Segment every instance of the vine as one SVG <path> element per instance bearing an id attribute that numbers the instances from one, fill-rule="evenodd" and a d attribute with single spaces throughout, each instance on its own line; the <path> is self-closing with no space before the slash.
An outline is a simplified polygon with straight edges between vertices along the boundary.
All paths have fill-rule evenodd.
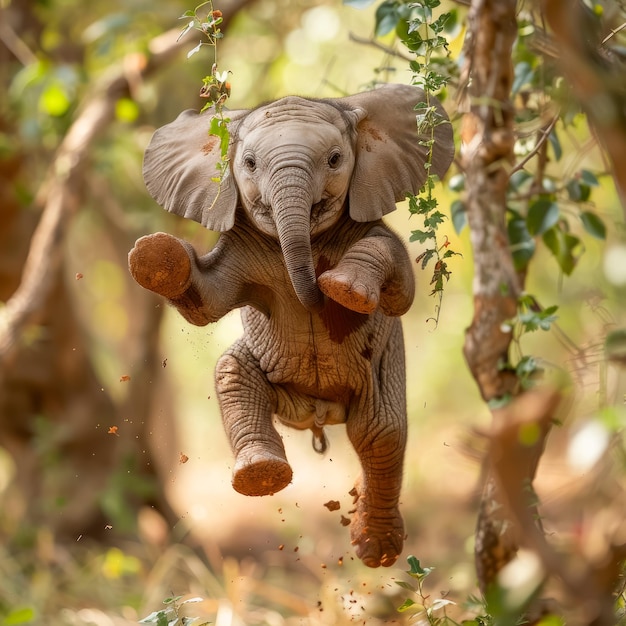
<path id="1" fill-rule="evenodd" d="M 433 10 L 440 5 L 440 0 L 423 0 L 410 4 L 411 14 L 405 34 L 401 32 L 403 44 L 417 57 L 410 61 L 410 67 L 413 72 L 413 84 L 422 88 L 425 94 L 425 101 L 418 104 L 416 108 L 417 130 L 422 135 L 429 137 L 420 143 L 429 149 L 425 166 L 427 177 L 424 185 L 416 195 L 408 194 L 410 215 L 419 215 L 423 220 L 424 228 L 411 231 L 410 242 L 416 241 L 420 243 L 432 242 L 432 246 L 423 251 L 416 259 L 422 270 L 426 269 L 430 262 L 435 261 L 430 284 L 432 288 L 431 295 L 438 298 L 434 317 L 430 318 L 438 325 L 443 296 L 444 283 L 449 280 L 451 273 L 446 259 L 461 254 L 451 249 L 448 237 L 444 235 L 442 242 L 437 230 L 447 217 L 439 209 L 438 201 L 433 192 L 439 177 L 429 173 L 433 159 L 433 150 L 435 143 L 435 130 L 438 126 L 449 122 L 440 116 L 431 100 L 435 94 L 444 90 L 454 71 L 453 65 L 449 60 L 448 42 L 443 33 L 446 24 L 452 17 L 451 13 L 445 12 L 433 20 Z"/>
<path id="2" fill-rule="evenodd" d="M 213 181 L 221 184 L 227 172 L 229 163 L 228 150 L 230 135 L 228 128 L 229 118 L 224 116 L 224 106 L 231 93 L 231 85 L 228 80 L 229 70 L 219 72 L 217 58 L 217 42 L 224 37 L 219 26 L 223 23 L 223 15 L 221 11 L 214 9 L 212 0 L 208 0 L 198 5 L 195 9 L 186 11 L 179 19 L 191 19 L 179 36 L 179 40 L 192 30 L 197 30 L 205 36 L 207 41 L 202 40 L 186 54 L 188 59 L 208 45 L 213 48 L 214 58 L 211 74 L 203 78 L 203 85 L 200 91 L 200 96 L 207 101 L 201 111 L 214 107 L 215 115 L 212 119 L 209 131 L 210 135 L 218 137 L 220 141 L 220 151 L 221 157 L 217 164 L 218 176 L 212 178 Z M 209 7 L 204 18 L 202 9 Z"/>

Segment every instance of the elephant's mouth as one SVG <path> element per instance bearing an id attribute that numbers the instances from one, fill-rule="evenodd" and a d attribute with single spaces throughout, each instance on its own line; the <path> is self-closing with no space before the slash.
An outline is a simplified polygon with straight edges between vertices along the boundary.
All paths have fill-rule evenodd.
<path id="1" fill-rule="evenodd" d="M 316 234 L 331 227 L 337 220 L 341 213 L 341 202 L 336 198 L 323 198 L 321 201 L 312 205 L 310 218 L 311 224 L 311 234 Z"/>

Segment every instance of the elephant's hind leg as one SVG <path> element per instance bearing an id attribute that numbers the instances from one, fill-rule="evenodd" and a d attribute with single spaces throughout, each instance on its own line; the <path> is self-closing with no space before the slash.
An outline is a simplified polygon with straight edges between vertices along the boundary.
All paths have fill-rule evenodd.
<path id="1" fill-rule="evenodd" d="M 282 441 L 272 422 L 272 417 L 276 403 L 274 391 L 258 364 L 243 342 L 238 340 L 219 360 L 216 369 L 216 385 L 225 429 L 235 456 L 232 484 L 234 489 L 240 493 L 251 496 L 271 495 L 281 490 L 291 482 L 292 470 L 286 459 Z"/>
<path id="2" fill-rule="evenodd" d="M 347 432 L 362 465 L 362 474 L 354 489 L 355 511 L 350 527 L 351 537 L 357 555 L 365 565 L 372 567 L 393 565 L 402 551 L 405 531 L 398 505 L 401 490 L 403 463 L 407 432 L 404 356 L 401 327 L 398 319 L 379 369 L 379 388 L 373 392 L 373 398 L 347 418 Z"/>

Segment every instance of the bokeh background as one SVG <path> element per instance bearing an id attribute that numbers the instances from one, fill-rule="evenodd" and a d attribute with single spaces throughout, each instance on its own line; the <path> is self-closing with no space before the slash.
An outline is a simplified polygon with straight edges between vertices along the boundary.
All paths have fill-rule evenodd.
<path id="1" fill-rule="evenodd" d="M 430 593 L 463 604 L 476 589 L 472 550 L 484 438 L 491 417 L 462 358 L 464 331 L 472 319 L 472 261 L 467 227 L 459 235 L 448 222 L 440 232 L 460 255 L 453 257 L 437 324 L 438 300 L 430 295 L 430 275 L 415 265 L 417 298 L 404 320 L 410 429 L 402 505 L 408 536 L 405 554 L 391 570 L 368 570 L 355 559 L 341 515 L 348 512 L 358 464 L 341 425 L 327 429 L 331 447 L 324 457 L 312 451 L 310 433 L 280 429 L 294 473 L 293 484 L 275 496 L 255 499 L 238 495 L 230 486 L 232 457 L 223 431 L 213 386 L 214 362 L 241 332 L 237 311 L 210 327 L 195 328 L 130 280 L 124 259 L 137 236 L 162 230 L 188 238 L 200 253 L 214 245 L 216 234 L 163 212 L 147 195 L 141 177 L 141 156 L 154 129 L 188 108 L 201 108 L 200 87 L 214 60 L 210 46 L 187 58 L 201 35 L 188 37 L 177 56 L 143 80 L 144 55 L 161 33 L 185 26 L 178 17 L 193 7 L 180 0 L 165 3 L 58 0 L 21 0 L 0 5 L 0 176 L 0 301 L 8 302 L 19 285 L 32 234 L 58 171 L 55 153 L 75 120 L 113 75 L 128 77 L 132 92 L 117 101 L 115 115 L 90 146 L 75 189 L 76 208 L 65 219 L 59 269 L 48 282 L 50 292 L 20 339 L 18 353 L 5 363 L 0 388 L 0 623 L 128 625 L 160 608 L 165 597 L 200 596 L 204 602 L 183 607 L 218 624 L 276 624 L 403 623 L 396 610 L 408 593 L 394 582 L 406 579 L 404 558 L 411 554 L 435 569 L 429 578 Z M 256 0 L 215 6 L 229 18 L 216 48 L 219 71 L 232 71 L 230 108 L 247 108 L 291 93 L 326 98 L 357 92 L 376 81 L 411 82 L 411 71 L 393 34 L 373 40 L 376 5 L 351 7 L 337 2 Z M 526 286 L 544 305 L 559 304 L 559 331 L 527 334 L 518 352 L 535 354 L 547 367 L 569 369 L 577 395 L 565 427 L 554 431 L 536 488 L 548 511 L 564 513 L 564 503 L 590 469 L 588 462 L 573 463 L 570 443 L 578 425 L 596 412 L 599 396 L 623 399 L 624 385 L 618 372 L 601 359 L 605 330 L 623 325 L 626 284 L 621 210 L 609 177 L 594 192 L 595 208 L 608 225 L 607 243 L 584 236 L 584 250 L 573 278 L 563 277 L 550 254 L 539 249 Z M 581 168 L 604 169 L 583 117 L 562 138 L 564 157 L 552 166 L 566 177 Z M 409 241 L 410 230 L 421 227 L 403 204 L 387 219 L 417 259 L 424 247 Z M 449 34 L 453 59 L 461 56 L 463 7 L 458 26 Z M 436 194 L 444 209 L 459 197 L 444 180 Z M 452 88 L 443 102 L 456 125 L 459 118 Z M 342 505 L 333 513 L 323 505 L 333 499 Z"/>

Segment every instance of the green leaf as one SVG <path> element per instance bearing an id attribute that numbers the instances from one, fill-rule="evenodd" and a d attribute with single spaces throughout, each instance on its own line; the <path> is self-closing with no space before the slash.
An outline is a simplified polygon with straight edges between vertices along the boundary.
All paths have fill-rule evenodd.
<path id="1" fill-rule="evenodd" d="M 16 626 L 24 624 L 29 624 L 33 622 L 35 618 L 35 610 L 30 607 L 20 607 L 22 608 L 13 609 L 1 622 L 2 626 Z"/>
<path id="2" fill-rule="evenodd" d="M 525 332 L 533 332 L 540 329 L 546 331 L 550 329 L 552 323 L 558 319 L 558 316 L 554 315 L 558 309 L 558 306 L 554 305 L 541 311 L 527 311 L 519 314 L 518 318 L 523 327 Z"/>
<path id="3" fill-rule="evenodd" d="M 555 160 L 558 161 L 562 158 L 562 148 L 556 132 L 554 128 L 553 128 L 548 137 L 550 143 L 554 152 Z"/>
<path id="4" fill-rule="evenodd" d="M 436 248 L 430 248 L 421 253 L 416 259 L 415 261 L 417 264 L 421 264 L 421 269 L 424 270 L 430 260 L 436 253 Z"/>
<path id="5" fill-rule="evenodd" d="M 220 150 L 222 157 L 226 156 L 228 150 L 228 146 L 230 138 L 230 134 L 228 128 L 229 119 L 222 119 L 218 114 L 211 119 L 209 130 L 209 134 L 220 138 Z"/>
<path id="6" fill-rule="evenodd" d="M 409 583 L 405 581 L 397 580 L 393 581 L 400 587 L 409 591 L 416 592 L 416 590 L 414 586 Z"/>
<path id="7" fill-rule="evenodd" d="M 437 201 L 435 197 L 430 198 L 419 196 L 409 195 L 409 212 L 412 214 L 419 214 L 423 215 L 427 214 L 433 210 L 437 207 Z"/>
<path id="8" fill-rule="evenodd" d="M 588 170 L 584 169 L 580 171 L 581 176 L 581 180 L 587 185 L 596 187 L 599 186 L 599 182 L 596 176 Z"/>
<path id="9" fill-rule="evenodd" d="M 160 611 L 157 617 L 157 626 L 172 626 L 176 624 L 177 619 L 170 621 L 168 617 L 167 612 L 163 611 Z"/>
<path id="10" fill-rule="evenodd" d="M 452 222 L 456 233 L 459 234 L 463 229 L 467 223 L 467 212 L 465 204 L 460 200 L 456 200 L 452 202 L 450 209 Z"/>
<path id="11" fill-rule="evenodd" d="M 569 233 L 565 232 L 557 225 L 543 233 L 543 241 L 552 253 L 560 268 L 566 275 L 570 275 L 575 267 L 581 252 L 581 242 L 579 238 Z"/>
<path id="12" fill-rule="evenodd" d="M 429 567 L 423 568 L 420 563 L 419 559 L 412 555 L 407 557 L 407 561 L 411 569 L 406 572 L 414 578 L 422 579 L 429 575 L 434 569 Z"/>
<path id="13" fill-rule="evenodd" d="M 608 360 L 621 365 L 626 365 L 626 329 L 618 329 L 607 334 L 605 341 L 605 353 Z"/>
<path id="14" fill-rule="evenodd" d="M 436 229 L 438 225 L 444 222 L 447 217 L 439 211 L 435 211 L 423 219 L 425 227 L 432 229 Z"/>
<path id="15" fill-rule="evenodd" d="M 533 375 L 538 369 L 537 360 L 532 356 L 524 356 L 519 362 L 516 367 L 516 373 L 519 378 L 527 377 Z"/>
<path id="16" fill-rule="evenodd" d="M 168 626 L 168 613 L 170 610 L 162 610 L 156 611 L 139 621 L 140 624 L 155 624 L 158 626 Z"/>
<path id="17" fill-rule="evenodd" d="M 379 37 L 386 35 L 396 28 L 396 26 L 400 18 L 398 8 L 395 2 L 385 1 L 377 9 L 375 15 L 375 34 Z"/>
<path id="18" fill-rule="evenodd" d="M 515 268 L 518 271 L 524 270 L 527 266 L 534 254 L 536 245 L 534 240 L 528 231 L 525 220 L 520 217 L 514 217 L 508 221 L 507 230 L 510 246 Z"/>
<path id="19" fill-rule="evenodd" d="M 581 213 L 580 217 L 584 228 L 589 234 L 598 239 L 602 240 L 606 240 L 606 227 L 603 221 L 594 213 L 586 211 Z"/>
<path id="20" fill-rule="evenodd" d="M 449 258 L 453 256 L 464 256 L 460 253 L 449 249 L 447 249 L 444 253 L 442 257 L 444 259 Z"/>
<path id="21" fill-rule="evenodd" d="M 498 409 L 503 408 L 509 404 L 512 400 L 512 394 L 504 394 L 506 395 L 496 397 L 489 400 L 487 404 L 490 409 Z"/>
<path id="22" fill-rule="evenodd" d="M 399 612 L 404 612 L 414 607 L 417 603 L 414 601 L 410 599 L 406 599 L 404 603 L 396 610 Z"/>
<path id="23" fill-rule="evenodd" d="M 570 180 L 566 183 L 565 187 L 568 193 L 570 199 L 575 202 L 580 202 L 582 198 L 582 194 L 581 185 L 579 181 L 575 178 Z"/>
<path id="24" fill-rule="evenodd" d="M 519 191 L 520 187 L 527 181 L 533 178 L 533 177 L 530 173 L 523 169 L 514 172 L 510 177 L 509 182 L 509 189 L 513 191 Z"/>
<path id="25" fill-rule="evenodd" d="M 516 64 L 514 70 L 514 79 L 512 87 L 512 93 L 515 94 L 525 85 L 531 83 L 534 75 L 534 70 L 528 62 L 524 61 Z"/>
<path id="26" fill-rule="evenodd" d="M 555 225 L 559 219 L 560 211 L 557 204 L 547 199 L 542 198 L 533 203 L 529 208 L 526 223 L 528 231 L 531 235 L 540 235 Z"/>
<path id="27" fill-rule="evenodd" d="M 423 243 L 429 239 L 434 239 L 436 234 L 432 231 L 413 230 L 411 234 L 409 241 L 411 242 L 418 241 L 419 243 Z"/>

